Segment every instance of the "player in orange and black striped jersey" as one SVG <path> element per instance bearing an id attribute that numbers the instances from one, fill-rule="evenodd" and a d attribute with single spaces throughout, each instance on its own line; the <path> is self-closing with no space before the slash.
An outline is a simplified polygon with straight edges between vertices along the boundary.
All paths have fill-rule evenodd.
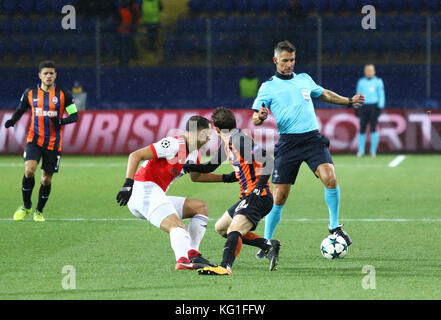
<path id="1" fill-rule="evenodd" d="M 236 127 L 236 122 L 233 112 L 226 108 L 216 108 L 212 115 L 214 127 L 222 142 L 220 148 L 207 164 L 185 164 L 183 169 L 190 174 L 193 181 L 202 182 L 239 182 L 241 189 L 240 200 L 224 213 L 215 226 L 216 231 L 227 238 L 223 253 L 223 259 L 219 267 L 207 267 L 199 270 L 199 274 L 220 275 L 232 275 L 231 267 L 241 248 L 243 243 L 261 248 L 266 253 L 270 263 L 270 270 L 275 270 L 279 260 L 278 255 L 281 243 L 277 240 L 267 240 L 253 233 L 261 219 L 271 211 L 273 204 L 273 198 L 270 187 L 269 180 L 273 167 L 273 159 L 266 154 L 265 150 L 255 143 L 253 139 Z M 229 160 L 235 171 L 227 175 L 219 175 L 211 173 L 225 160 Z"/>
<path id="2" fill-rule="evenodd" d="M 48 199 L 51 189 L 52 174 L 58 171 L 62 145 L 63 126 L 78 121 L 78 113 L 71 93 L 62 87 L 56 86 L 55 81 L 57 75 L 55 65 L 52 61 L 42 61 L 39 66 L 39 77 L 41 81 L 40 85 L 26 89 L 22 96 L 19 104 L 11 119 L 7 120 L 5 124 L 6 128 L 12 127 L 29 108 L 32 114 L 24 155 L 25 171 L 22 183 L 23 206 L 19 207 L 14 214 L 14 220 L 19 221 L 32 211 L 32 206 L 31 197 L 35 182 L 34 175 L 40 159 L 42 159 L 42 174 L 37 207 L 32 214 L 35 221 L 43 221 L 45 220 L 42 214 L 43 209 Z M 63 118 L 64 111 L 68 113 L 67 117 Z"/>

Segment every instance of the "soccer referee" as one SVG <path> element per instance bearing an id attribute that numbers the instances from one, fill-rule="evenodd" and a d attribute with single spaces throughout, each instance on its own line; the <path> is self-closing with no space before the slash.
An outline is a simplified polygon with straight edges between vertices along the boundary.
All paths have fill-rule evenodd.
<path id="1" fill-rule="evenodd" d="M 307 73 L 294 74 L 294 69 L 296 54 L 296 49 L 293 44 L 285 40 L 275 45 L 273 61 L 276 66 L 276 74 L 267 81 L 262 84 L 252 107 L 254 111 L 253 120 L 254 125 L 261 125 L 267 117 L 269 110 L 273 113 L 276 120 L 280 138 L 275 147 L 275 160 L 272 181 L 274 185 L 274 204 L 272 210 L 265 218 L 265 239 L 272 239 L 276 227 L 281 217 L 283 207 L 288 197 L 291 186 L 295 181 L 302 162 L 305 161 L 314 174 L 321 180 L 324 186 L 325 200 L 329 210 L 330 222 L 327 228 L 331 234 L 336 233 L 343 236 L 349 246 L 352 242 L 349 236 L 338 222 L 340 199 L 340 189 L 338 185 L 332 159 L 329 150 L 329 140 L 321 134 L 311 98 L 319 98 L 323 101 L 335 104 L 351 107 L 358 107 L 363 104 L 364 98 L 362 94 L 355 95 L 351 98 L 341 96 L 316 84 Z M 263 259 L 264 253 L 260 250 L 256 256 Z"/>
<path id="2" fill-rule="evenodd" d="M 366 132 L 368 122 L 370 126 L 371 141 L 370 148 L 370 155 L 375 158 L 379 141 L 379 136 L 376 130 L 377 125 L 380 114 L 385 105 L 385 100 L 384 85 L 382 79 L 375 76 L 375 66 L 372 64 L 365 64 L 364 71 L 365 77 L 359 79 L 357 84 L 356 93 L 364 93 L 366 100 L 362 108 L 359 109 L 360 125 L 360 131 L 358 141 L 358 149 L 357 156 L 361 157 L 365 154 Z"/>
<path id="3" fill-rule="evenodd" d="M 34 221 L 41 222 L 45 221 L 42 212 L 51 191 L 52 174 L 58 171 L 62 145 L 63 126 L 78 121 L 78 114 L 71 92 L 55 84 L 57 74 L 54 62 L 50 61 L 42 61 L 39 66 L 39 72 L 40 84 L 26 89 L 22 96 L 19 104 L 11 119 L 7 120 L 5 124 L 6 128 L 13 127 L 29 108 L 31 112 L 31 120 L 24 155 L 25 172 L 22 181 L 22 189 L 23 205 L 16 210 L 13 216 L 14 221 L 22 221 L 26 215 L 32 212 L 32 205 L 31 198 L 35 183 L 34 175 L 40 159 L 42 159 L 42 173 L 37 206 L 33 212 Z M 62 117 L 65 111 L 69 114 L 66 118 Z"/>

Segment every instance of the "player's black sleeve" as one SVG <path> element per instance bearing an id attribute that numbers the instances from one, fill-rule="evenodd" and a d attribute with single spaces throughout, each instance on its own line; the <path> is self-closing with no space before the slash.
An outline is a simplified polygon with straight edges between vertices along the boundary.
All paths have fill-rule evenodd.
<path id="1" fill-rule="evenodd" d="M 78 112 L 74 112 L 66 117 L 67 118 L 63 118 L 61 114 L 57 117 L 54 117 L 50 118 L 56 129 L 60 129 L 62 125 L 73 123 L 78 121 Z M 63 89 L 59 89 L 64 92 L 65 108 L 75 103 L 72 93 L 68 90 L 64 88 L 61 88 Z"/>
<path id="2" fill-rule="evenodd" d="M 226 155 L 224 149 L 223 142 L 216 152 L 211 158 L 208 162 L 201 164 L 189 164 L 191 163 L 184 164 L 183 168 L 184 172 L 189 173 L 187 172 L 209 173 L 215 171 L 226 158 Z"/>
<path id="3" fill-rule="evenodd" d="M 29 88 L 24 91 L 24 92 L 16 109 L 10 120 L 6 121 L 9 122 L 9 126 L 14 126 L 16 122 L 20 120 L 20 119 L 30 106 L 29 103 L 28 98 L 28 94 L 30 90 L 30 88 Z"/>

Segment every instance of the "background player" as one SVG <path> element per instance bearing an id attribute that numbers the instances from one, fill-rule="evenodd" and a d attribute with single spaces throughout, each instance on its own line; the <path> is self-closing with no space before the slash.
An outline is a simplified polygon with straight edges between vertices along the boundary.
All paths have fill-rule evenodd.
<path id="1" fill-rule="evenodd" d="M 210 266 L 199 270 L 199 274 L 216 275 L 232 275 L 231 268 L 235 259 L 239 253 L 243 243 L 258 247 L 264 252 L 270 261 L 270 270 L 274 270 L 279 261 L 280 242 L 276 240 L 268 241 L 252 232 L 257 226 L 259 221 L 271 210 L 273 203 L 273 198 L 268 181 L 273 167 L 273 161 L 271 157 L 267 157 L 265 150 L 255 144 L 252 138 L 244 134 L 240 129 L 236 128 L 236 120 L 232 111 L 221 106 L 213 112 L 212 118 L 216 133 L 222 138 L 221 147 L 208 163 L 202 164 L 184 164 L 184 170 L 190 173 L 193 181 L 204 182 L 234 182 L 239 181 L 241 189 L 240 200 L 227 210 L 217 222 L 215 228 L 218 233 L 227 238 L 223 252 L 223 258 L 220 266 L 214 267 Z M 227 158 L 236 172 L 227 175 L 206 174 L 215 170 Z"/>
<path id="2" fill-rule="evenodd" d="M 53 173 L 58 172 L 61 153 L 63 132 L 63 125 L 78 121 L 78 113 L 71 93 L 64 88 L 54 84 L 57 76 L 54 61 L 44 61 L 39 64 L 39 71 L 38 75 L 41 81 L 40 85 L 26 89 L 23 94 L 19 104 L 11 119 L 7 120 L 5 124 L 6 128 L 13 127 L 27 110 L 31 108 L 31 121 L 24 154 L 25 173 L 22 182 L 22 189 L 23 205 L 17 209 L 13 216 L 14 221 L 22 221 L 32 210 L 31 198 L 35 182 L 34 175 L 39 162 L 42 157 L 42 173 L 37 206 L 33 213 L 33 220 L 40 222 L 45 221 L 42 213 L 50 193 Z M 62 118 L 65 111 L 69 114 L 67 118 Z"/>
<path id="3" fill-rule="evenodd" d="M 271 110 L 276 120 L 280 137 L 275 149 L 275 161 L 272 181 L 274 185 L 274 207 L 265 219 L 265 238 L 270 240 L 281 217 L 283 207 L 288 197 L 291 186 L 295 181 L 301 164 L 304 160 L 313 172 L 323 182 L 325 193 L 325 200 L 328 206 L 330 219 L 328 228 L 331 234 L 335 232 L 344 237 L 349 246 L 353 240 L 342 229 L 338 222 L 340 199 L 340 191 L 337 181 L 333 163 L 329 151 L 329 140 L 320 134 L 312 99 L 318 97 L 323 101 L 350 107 L 363 105 L 364 99 L 362 94 L 355 95 L 351 98 L 343 97 L 331 91 L 318 86 L 307 73 L 295 74 L 294 69 L 296 54 L 296 47 L 286 39 L 275 46 L 273 61 L 276 66 L 276 74 L 267 81 L 262 84 L 252 107 L 254 111 L 253 120 L 254 125 L 261 125 L 267 117 L 269 110 Z M 264 257 L 264 251 L 259 251 L 256 257 L 260 258 Z"/>
<path id="4" fill-rule="evenodd" d="M 209 120 L 200 116 L 191 116 L 186 125 L 186 133 L 182 136 L 168 137 L 130 154 L 128 164 L 125 183 L 117 195 L 117 202 L 122 206 L 128 205 L 129 210 L 135 216 L 148 221 L 165 232 L 169 233 L 171 245 L 176 257 L 176 270 L 183 269 L 196 269 L 206 266 L 216 266 L 202 257 L 199 251 L 199 245 L 205 233 L 208 221 L 208 207 L 203 201 L 181 197 L 167 196 L 166 193 L 173 181 L 183 175 L 182 166 L 187 161 L 199 162 L 199 148 L 208 142 L 212 130 Z M 191 218 L 187 231 L 181 219 Z M 141 161 L 145 161 L 139 169 L 138 166 Z"/>
<path id="5" fill-rule="evenodd" d="M 366 97 L 366 101 L 362 108 L 360 108 L 358 114 L 360 118 L 360 131 L 358 139 L 358 149 L 357 156 L 360 157 L 365 154 L 366 132 L 366 128 L 369 122 L 370 126 L 371 141 L 370 150 L 370 155 L 374 157 L 376 156 L 377 149 L 379 141 L 379 136 L 376 130 L 377 125 L 380 114 L 385 105 L 385 100 L 384 85 L 382 79 L 375 76 L 375 68 L 373 64 L 365 64 L 364 71 L 365 77 L 359 79 L 357 84 L 356 93 L 358 94 L 364 92 Z"/>

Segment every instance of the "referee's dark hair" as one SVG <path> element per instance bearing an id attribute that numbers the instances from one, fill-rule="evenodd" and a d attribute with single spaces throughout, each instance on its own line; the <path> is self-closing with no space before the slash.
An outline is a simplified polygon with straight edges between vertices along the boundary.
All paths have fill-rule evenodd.
<path id="1" fill-rule="evenodd" d="M 209 128 L 210 126 L 210 121 L 206 118 L 203 117 L 199 115 L 195 115 L 190 117 L 186 124 L 186 131 L 190 131 L 190 124 L 191 124 L 195 123 L 197 131 L 198 131 Z M 193 125 L 192 124 L 192 129 L 194 129 Z"/>
<path id="2" fill-rule="evenodd" d="M 276 44 L 275 48 L 274 49 L 274 54 L 275 56 L 279 56 L 281 52 L 286 51 L 290 53 L 291 53 L 296 51 L 296 47 L 289 41 L 287 39 Z"/>
<path id="3" fill-rule="evenodd" d="M 214 110 L 214 111 L 211 117 L 213 121 L 214 126 L 222 130 L 224 129 L 231 130 L 236 128 L 236 120 L 234 114 L 230 109 L 223 107 L 219 107 Z"/>
<path id="4" fill-rule="evenodd" d="M 55 68 L 55 63 L 53 61 L 49 60 L 45 60 L 45 61 L 40 62 L 39 67 L 39 71 L 40 73 L 43 68 L 54 68 L 55 70 L 56 66 Z"/>

